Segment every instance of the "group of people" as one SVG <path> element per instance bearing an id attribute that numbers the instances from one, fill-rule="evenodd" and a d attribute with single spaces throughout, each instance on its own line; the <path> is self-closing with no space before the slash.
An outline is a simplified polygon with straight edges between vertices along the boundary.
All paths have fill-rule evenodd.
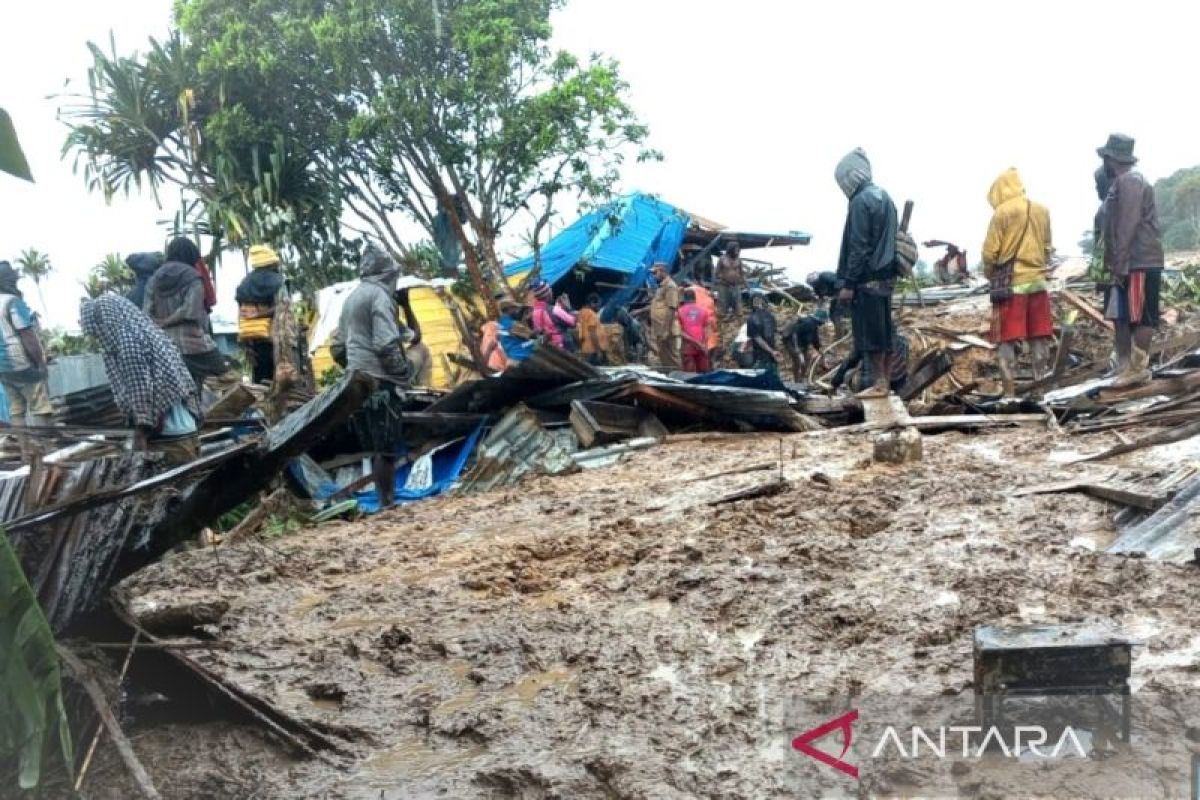
<path id="1" fill-rule="evenodd" d="M 172 461 L 185 461 L 198 455 L 198 431 L 202 423 L 201 396 L 205 380 L 215 378 L 239 379 L 233 365 L 215 344 L 210 315 L 216 303 L 215 285 L 197 245 L 187 237 L 177 237 L 161 252 L 133 253 L 125 259 L 135 282 L 126 294 L 111 292 L 82 300 L 79 317 L 81 332 L 97 341 L 115 401 L 132 427 L 134 449 L 161 451 Z M 251 272 L 238 288 L 237 297 L 242 315 L 239 333 L 256 381 L 270 383 L 273 398 L 301 382 L 304 372 L 299 331 L 280 270 L 280 257 L 268 247 L 258 244 L 250 249 Z M 48 361 L 36 320 L 18 287 L 19 275 L 8 262 L 0 262 L 0 379 L 8 396 L 11 425 L 18 427 L 51 425 L 52 413 L 47 384 Z M 36 452 L 26 437 L 21 437 L 24 455 Z"/>
<path id="2" fill-rule="evenodd" d="M 1122 134 L 1112 134 L 1097 152 L 1102 161 L 1094 176 L 1101 205 L 1096 215 L 1094 238 L 1102 269 L 1095 275 L 1103 297 L 1105 318 L 1113 323 L 1116 364 L 1109 374 L 1113 388 L 1131 387 L 1150 381 L 1150 344 L 1159 323 L 1159 298 L 1164 255 L 1152 185 L 1135 169 L 1134 139 Z M 998 361 L 1005 396 L 1014 395 L 1016 347 L 1023 342 L 1028 347 L 1034 381 L 1047 376 L 1051 369 L 1049 347 L 1053 334 L 1053 318 L 1047 286 L 1048 264 L 1053 251 L 1049 213 L 1046 207 L 1029 199 L 1015 168 L 1000 174 L 989 191 L 988 199 L 994 210 L 983 248 L 983 267 L 989 283 L 993 306 L 992 337 L 998 345 Z"/>

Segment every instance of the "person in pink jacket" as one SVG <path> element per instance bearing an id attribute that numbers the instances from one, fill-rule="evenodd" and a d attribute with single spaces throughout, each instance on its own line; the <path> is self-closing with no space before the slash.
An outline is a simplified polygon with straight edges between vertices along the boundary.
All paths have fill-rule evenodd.
<path id="1" fill-rule="evenodd" d="M 557 347 L 563 347 L 564 341 L 561 330 L 555 323 L 550 307 L 553 296 L 552 288 L 544 281 L 539 281 L 531 288 L 535 299 L 532 315 L 532 326 L 535 333 L 541 335 L 551 344 Z"/>

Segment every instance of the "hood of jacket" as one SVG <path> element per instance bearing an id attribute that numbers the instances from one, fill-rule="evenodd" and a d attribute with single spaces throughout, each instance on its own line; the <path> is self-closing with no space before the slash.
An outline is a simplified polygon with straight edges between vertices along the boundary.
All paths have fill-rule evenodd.
<path id="1" fill-rule="evenodd" d="M 240 304 L 271 305 L 275 303 L 277 293 L 283 285 L 283 276 L 274 268 L 257 267 L 238 285 L 234 299 Z"/>
<path id="2" fill-rule="evenodd" d="M 394 288 L 395 283 L 399 275 L 399 267 L 389 254 L 371 244 L 366 249 L 361 259 L 359 269 L 360 278 L 364 281 L 374 283 L 386 287 Z"/>
<path id="3" fill-rule="evenodd" d="M 872 181 L 872 172 L 870 163 L 865 152 L 862 148 L 855 148 L 839 161 L 835 169 L 835 181 L 849 199 L 864 185 Z"/>
<path id="4" fill-rule="evenodd" d="M 993 209 L 1013 199 L 1024 196 L 1025 190 L 1016 168 L 1009 168 L 1002 173 L 993 183 L 990 188 L 987 197 L 989 203 Z"/>
<path id="5" fill-rule="evenodd" d="M 195 268 L 182 262 L 168 261 L 157 270 L 154 275 L 153 286 L 155 294 L 174 294 L 188 287 L 194 282 L 201 282 L 201 277 Z"/>

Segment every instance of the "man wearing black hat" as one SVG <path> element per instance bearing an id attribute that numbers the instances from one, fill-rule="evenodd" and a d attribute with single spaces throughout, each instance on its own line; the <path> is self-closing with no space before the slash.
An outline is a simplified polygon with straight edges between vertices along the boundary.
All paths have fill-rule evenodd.
<path id="1" fill-rule="evenodd" d="M 1104 209 L 1103 224 L 1104 266 L 1113 279 L 1105 302 L 1105 317 L 1114 323 L 1118 373 L 1112 384 L 1115 389 L 1148 383 L 1152 376 L 1149 366 L 1151 340 L 1159 322 L 1159 295 L 1164 256 L 1153 188 L 1139 172 L 1135 171 L 1134 139 L 1121 134 L 1112 134 L 1105 145 L 1097 150 L 1103 161 L 1105 173 L 1112 179 Z"/>

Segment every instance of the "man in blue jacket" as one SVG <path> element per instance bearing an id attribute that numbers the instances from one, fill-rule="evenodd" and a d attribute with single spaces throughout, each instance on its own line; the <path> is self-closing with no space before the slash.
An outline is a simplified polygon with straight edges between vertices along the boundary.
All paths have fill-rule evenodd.
<path id="1" fill-rule="evenodd" d="M 895 331 L 892 317 L 891 300 L 897 274 L 895 266 L 898 219 L 896 207 L 886 192 L 872 182 L 871 166 L 864 151 L 859 148 L 846 155 L 835 168 L 835 179 L 849 201 L 837 271 L 838 301 L 850 305 L 854 349 L 869 359 L 874 383 L 859 393 L 859 397 L 885 397 L 889 394 L 890 356 L 893 349 Z"/>

